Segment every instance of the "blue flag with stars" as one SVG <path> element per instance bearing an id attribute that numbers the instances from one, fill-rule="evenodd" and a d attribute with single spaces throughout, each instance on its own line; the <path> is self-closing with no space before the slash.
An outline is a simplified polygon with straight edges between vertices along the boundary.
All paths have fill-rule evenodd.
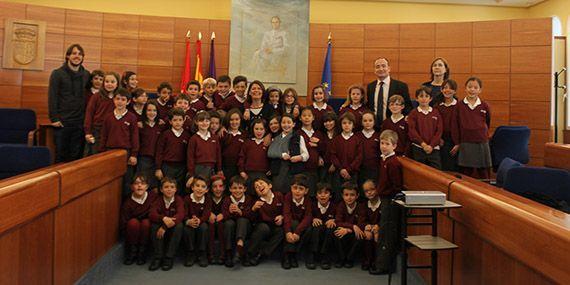
<path id="1" fill-rule="evenodd" d="M 330 40 L 329 40 L 323 69 L 322 76 L 321 84 L 324 86 L 327 100 L 329 97 L 330 99 L 331 93 L 332 82 L 331 61 L 331 54 L 332 44 Z"/>

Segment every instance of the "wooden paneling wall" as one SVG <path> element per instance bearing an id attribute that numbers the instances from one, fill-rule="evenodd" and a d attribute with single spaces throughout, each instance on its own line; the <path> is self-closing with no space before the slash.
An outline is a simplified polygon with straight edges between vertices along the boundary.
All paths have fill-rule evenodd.
<path id="1" fill-rule="evenodd" d="M 332 66 L 333 78 L 333 96 L 344 98 L 350 84 L 366 84 L 374 79 L 373 60 L 380 56 L 389 58 L 393 76 L 408 83 L 411 94 L 421 83 L 429 80 L 430 64 L 435 57 L 445 57 L 449 62 L 453 78 L 462 86 L 468 77 L 474 75 L 481 77 L 484 82 L 483 98 L 491 104 L 493 129 L 500 125 L 528 125 L 532 130 L 530 146 L 532 164 L 542 165 L 544 155 L 544 143 L 551 141 L 550 114 L 552 39 L 552 24 L 550 18 L 479 22 L 408 24 L 310 24 L 308 83 L 309 90 L 321 81 L 328 34 L 332 32 L 333 42 Z M 186 30 L 192 30 L 192 42 L 196 40 L 198 30 L 203 33 L 203 71 L 207 72 L 209 57 L 209 40 L 211 32 L 216 32 L 216 61 L 218 74 L 228 73 L 230 21 L 114 14 L 54 8 L 14 3 L 0 2 L 0 52 L 3 48 L 3 19 L 9 17 L 42 20 L 48 23 L 45 71 L 0 70 L 0 107 L 22 107 L 35 109 L 41 122 L 47 122 L 47 89 L 50 72 L 62 64 L 66 47 L 72 43 L 81 43 L 86 49 L 85 66 L 91 70 L 98 68 L 120 72 L 131 70 L 137 72 L 141 86 L 152 92 L 161 81 L 170 81 L 178 91 L 184 58 Z M 464 95 L 463 88 L 459 89 L 459 97 Z M 191 66 L 195 69 L 194 57 Z M 195 48 L 192 43 L 192 54 Z"/>

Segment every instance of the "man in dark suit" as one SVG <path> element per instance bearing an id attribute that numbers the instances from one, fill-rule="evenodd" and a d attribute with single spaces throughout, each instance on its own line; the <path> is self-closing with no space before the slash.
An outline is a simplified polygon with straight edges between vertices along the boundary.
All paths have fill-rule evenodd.
<path id="1" fill-rule="evenodd" d="M 404 97 L 405 107 L 402 114 L 406 115 L 411 111 L 412 105 L 407 84 L 401 81 L 390 78 L 390 67 L 388 59 L 380 57 L 374 61 L 374 68 L 377 79 L 367 85 L 368 106 L 376 115 L 376 128 L 379 129 L 383 121 L 391 116 L 391 113 L 388 107 L 388 98 L 396 94 Z"/>

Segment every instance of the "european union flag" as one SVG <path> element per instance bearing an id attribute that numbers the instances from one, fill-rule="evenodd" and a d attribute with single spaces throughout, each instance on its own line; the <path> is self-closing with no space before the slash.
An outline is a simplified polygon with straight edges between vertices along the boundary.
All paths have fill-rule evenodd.
<path id="1" fill-rule="evenodd" d="M 328 44 L 327 51 L 324 64 L 321 83 L 324 87 L 325 88 L 326 96 L 327 99 L 330 98 L 331 94 L 332 81 L 331 62 L 331 55 L 332 43 L 330 39 L 329 38 Z"/>

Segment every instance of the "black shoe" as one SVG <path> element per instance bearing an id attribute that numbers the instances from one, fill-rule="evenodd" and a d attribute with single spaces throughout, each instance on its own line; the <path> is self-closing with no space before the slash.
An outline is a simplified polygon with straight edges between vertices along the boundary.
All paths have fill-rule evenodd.
<path id="1" fill-rule="evenodd" d="M 186 257 L 185 259 L 184 266 L 189 267 L 193 266 L 195 262 L 196 258 L 194 253 L 193 252 L 189 252 Z"/>
<path id="2" fill-rule="evenodd" d="M 335 262 L 334 267 L 338 268 L 342 268 L 344 265 L 344 260 L 337 260 L 339 261 Z"/>
<path id="3" fill-rule="evenodd" d="M 369 264 L 367 262 L 363 262 L 361 265 L 361 269 L 364 271 L 368 271 L 370 268 Z"/>
<path id="4" fill-rule="evenodd" d="M 296 259 L 296 254 L 294 253 L 290 253 L 289 255 L 289 259 L 291 266 L 291 268 L 298 268 L 299 265 L 298 264 L 297 257 Z"/>
<path id="5" fill-rule="evenodd" d="M 257 266 L 260 262 L 262 257 L 261 253 L 257 253 L 257 254 L 252 256 L 248 258 L 249 265 L 252 266 Z"/>
<path id="6" fill-rule="evenodd" d="M 200 267 L 207 267 L 208 265 L 208 260 L 207 256 L 205 252 L 201 252 L 198 258 L 198 263 Z"/>
<path id="7" fill-rule="evenodd" d="M 282 268 L 286 270 L 291 269 L 290 257 L 289 254 L 287 254 L 285 253 L 282 258 L 281 264 Z"/>
<path id="8" fill-rule="evenodd" d="M 307 256 L 305 261 L 305 265 L 307 269 L 312 270 L 316 269 L 316 265 L 314 261 L 314 253 L 310 252 Z"/>
<path id="9" fill-rule="evenodd" d="M 236 249 L 236 252 L 234 256 L 233 257 L 233 264 L 237 264 L 235 265 L 242 263 L 242 257 L 240 253 Z"/>
<path id="10" fill-rule="evenodd" d="M 150 272 L 151 271 L 155 271 L 160 268 L 162 263 L 160 258 L 154 258 L 151 263 L 149 267 Z"/>
<path id="11" fill-rule="evenodd" d="M 164 271 L 168 271 L 172 269 L 173 267 L 173 259 L 171 258 L 164 258 L 164 260 L 162 264 L 162 270 Z"/>
<path id="12" fill-rule="evenodd" d="M 215 264 L 218 265 L 223 265 L 225 264 L 224 259 L 222 256 L 218 256 L 215 260 Z"/>
<path id="13" fill-rule="evenodd" d="M 144 246 L 139 246 L 137 253 L 136 260 L 136 264 L 138 265 L 142 265 L 146 263 L 146 247 Z"/>
<path id="14" fill-rule="evenodd" d="M 127 251 L 126 249 L 124 264 L 127 265 L 131 265 L 135 262 L 136 258 L 136 254 L 138 250 L 136 245 L 130 245 L 132 246 L 127 246 Z"/>
<path id="15" fill-rule="evenodd" d="M 229 268 L 233 267 L 234 266 L 234 262 L 232 257 L 232 253 L 231 250 L 226 252 L 225 262 L 224 265 Z"/>
<path id="16" fill-rule="evenodd" d="M 354 262 L 352 261 L 347 260 L 346 262 L 345 260 L 344 267 L 347 268 L 352 268 L 354 266 Z"/>
<path id="17" fill-rule="evenodd" d="M 377 268 L 373 263 L 370 267 L 369 272 L 372 275 L 382 275 L 390 273 L 386 270 L 381 270 Z"/>

